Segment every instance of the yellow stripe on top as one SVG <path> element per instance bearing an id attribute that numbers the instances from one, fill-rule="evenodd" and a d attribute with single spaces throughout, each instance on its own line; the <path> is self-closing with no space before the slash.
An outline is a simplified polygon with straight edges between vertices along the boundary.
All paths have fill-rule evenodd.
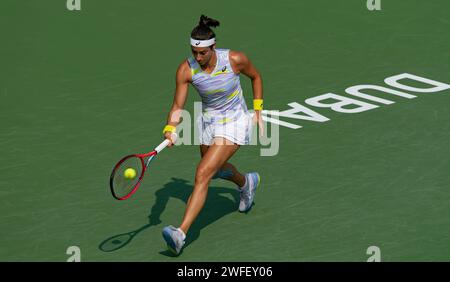
<path id="1" fill-rule="evenodd" d="M 223 118 L 223 119 L 218 121 L 220 124 L 224 124 L 232 120 L 231 118 Z"/>
<path id="2" fill-rule="evenodd" d="M 228 100 L 231 99 L 239 93 L 239 89 L 235 90 L 234 92 L 229 95 L 228 96 L 227 98 Z"/>
<path id="3" fill-rule="evenodd" d="M 220 92 L 225 92 L 225 89 L 222 88 L 220 89 L 209 91 L 206 92 L 206 95 L 214 94 Z"/>
<path id="4" fill-rule="evenodd" d="M 201 71 L 199 70 L 201 69 L 196 68 L 191 68 L 191 75 L 193 76 Z"/>

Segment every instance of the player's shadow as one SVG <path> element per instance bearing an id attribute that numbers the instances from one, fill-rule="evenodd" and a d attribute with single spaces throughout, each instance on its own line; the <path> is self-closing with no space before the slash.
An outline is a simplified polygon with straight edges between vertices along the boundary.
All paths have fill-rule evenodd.
<path id="1" fill-rule="evenodd" d="M 112 252 L 121 249 L 130 243 L 134 237 L 142 231 L 150 227 L 159 225 L 161 222 L 160 218 L 170 198 L 176 198 L 181 200 L 186 203 L 193 189 L 193 185 L 188 184 L 187 180 L 172 177 L 172 181 L 168 182 L 160 189 L 155 192 L 156 197 L 156 201 L 152 207 L 149 216 L 149 223 L 136 230 L 126 233 L 119 234 L 108 238 L 99 244 L 99 250 L 106 252 Z M 202 229 L 207 226 L 226 215 L 237 211 L 238 207 L 239 195 L 237 189 L 212 186 L 209 186 L 207 199 L 204 207 L 189 231 L 186 241 L 185 248 L 198 238 Z M 168 256 L 173 256 L 169 251 L 164 251 L 159 253 Z M 178 221 L 181 222 L 183 214 L 180 213 Z M 230 194 L 231 198 L 226 196 Z"/>

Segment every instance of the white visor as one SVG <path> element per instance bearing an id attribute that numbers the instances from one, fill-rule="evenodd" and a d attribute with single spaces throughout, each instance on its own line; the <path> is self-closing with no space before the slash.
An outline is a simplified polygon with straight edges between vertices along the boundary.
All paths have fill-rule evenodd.
<path id="1" fill-rule="evenodd" d="M 198 40 L 190 38 L 190 42 L 191 46 L 198 47 L 208 47 L 214 44 L 215 44 L 215 38 L 214 38 L 207 40 Z"/>

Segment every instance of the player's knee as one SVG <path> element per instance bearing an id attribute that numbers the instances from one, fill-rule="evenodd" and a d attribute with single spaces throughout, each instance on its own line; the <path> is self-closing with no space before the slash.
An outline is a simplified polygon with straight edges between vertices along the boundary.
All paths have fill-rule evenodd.
<path id="1" fill-rule="evenodd" d="M 219 169 L 213 177 L 213 179 L 221 178 L 222 179 L 229 179 L 233 177 L 233 171 L 230 169 Z"/>
<path id="2" fill-rule="evenodd" d="M 206 166 L 199 166 L 197 169 L 195 179 L 196 182 L 205 182 L 209 180 L 212 176 L 213 174 L 213 170 L 210 168 Z"/>

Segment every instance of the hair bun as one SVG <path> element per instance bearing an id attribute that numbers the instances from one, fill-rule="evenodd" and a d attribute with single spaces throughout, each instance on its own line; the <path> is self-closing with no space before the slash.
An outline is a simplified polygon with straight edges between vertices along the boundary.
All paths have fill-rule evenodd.
<path id="1" fill-rule="evenodd" d="M 214 19 L 206 17 L 208 16 L 202 15 L 201 15 L 199 23 L 199 25 L 202 25 L 210 27 L 216 27 L 220 25 L 219 21 L 218 21 Z"/>

